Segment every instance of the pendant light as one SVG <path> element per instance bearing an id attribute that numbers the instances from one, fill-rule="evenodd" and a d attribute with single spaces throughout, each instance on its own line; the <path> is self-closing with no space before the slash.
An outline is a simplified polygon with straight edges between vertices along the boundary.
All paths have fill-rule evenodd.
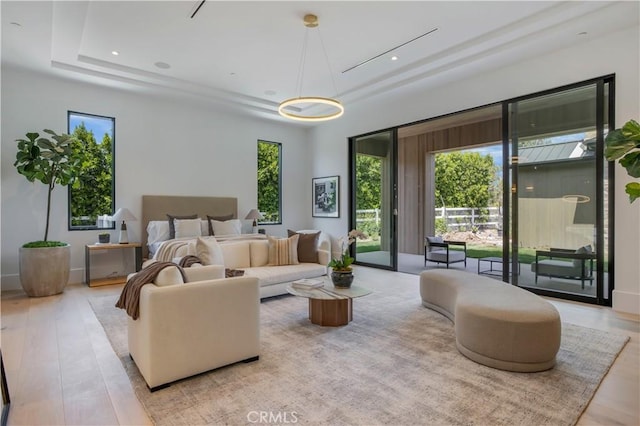
<path id="1" fill-rule="evenodd" d="M 278 110 L 279 114 L 287 118 L 300 121 L 317 122 L 331 120 L 342 116 L 344 112 L 344 108 L 338 100 L 331 98 L 312 96 L 300 96 L 304 74 L 308 39 L 308 34 L 311 28 L 317 28 L 319 24 L 317 16 L 312 14 L 308 14 L 304 16 L 303 22 L 307 30 L 306 30 L 297 82 L 297 87 L 298 97 L 288 99 L 280 103 Z M 303 113 L 303 106 L 308 108 L 328 106 L 332 108 L 333 112 L 317 115 L 308 115 Z M 318 33 L 320 41 L 332 81 L 334 90 L 337 92 L 334 79 L 330 71 L 329 63 L 323 43 L 318 28 Z M 299 112 L 293 112 L 286 107 L 299 106 Z"/>

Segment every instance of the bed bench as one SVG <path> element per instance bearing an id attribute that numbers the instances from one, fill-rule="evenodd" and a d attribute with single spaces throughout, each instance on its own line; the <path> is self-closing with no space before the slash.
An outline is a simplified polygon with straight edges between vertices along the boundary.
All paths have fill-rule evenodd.
<path id="1" fill-rule="evenodd" d="M 560 346 L 561 328 L 559 313 L 553 305 L 536 295 L 512 285 L 491 278 L 455 270 L 427 270 L 420 274 L 420 293 L 424 306 L 444 315 L 454 322 L 457 348 L 466 357 L 478 363 L 502 370 L 521 372 L 535 372 L 550 369 L 555 365 L 555 358 Z"/>

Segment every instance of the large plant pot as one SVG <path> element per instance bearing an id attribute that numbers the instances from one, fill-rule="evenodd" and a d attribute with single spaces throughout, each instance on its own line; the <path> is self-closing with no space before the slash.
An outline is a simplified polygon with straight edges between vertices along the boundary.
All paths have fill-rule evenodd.
<path id="1" fill-rule="evenodd" d="M 52 295 L 61 293 L 68 282 L 70 271 L 70 244 L 65 246 L 57 247 L 35 248 L 26 248 L 22 247 L 19 249 L 20 279 L 21 284 L 25 292 L 32 297 L 39 297 Z"/>

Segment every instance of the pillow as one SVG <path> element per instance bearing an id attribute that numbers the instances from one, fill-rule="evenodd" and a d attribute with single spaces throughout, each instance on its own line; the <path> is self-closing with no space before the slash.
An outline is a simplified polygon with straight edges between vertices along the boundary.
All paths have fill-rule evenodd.
<path id="1" fill-rule="evenodd" d="M 169 232 L 169 239 L 173 239 L 175 238 L 175 234 L 174 219 L 194 219 L 198 218 L 198 214 L 186 215 L 178 216 L 174 215 L 166 214 L 168 218 Z"/>
<path id="2" fill-rule="evenodd" d="M 169 227 L 169 223 L 165 220 L 166 221 L 150 221 L 147 226 L 147 232 L 148 236 L 147 240 L 147 244 L 152 244 L 170 239 Z"/>
<path id="3" fill-rule="evenodd" d="M 224 266 L 220 265 L 210 265 L 193 268 L 194 267 L 186 268 L 184 271 L 187 277 L 187 282 L 190 283 L 208 280 L 225 278 L 225 270 Z"/>
<path id="4" fill-rule="evenodd" d="M 318 263 L 318 244 L 320 233 L 320 231 L 313 233 L 298 233 L 288 229 L 288 236 L 299 235 L 299 239 L 297 248 L 298 256 L 298 261 L 302 263 Z"/>
<path id="5" fill-rule="evenodd" d="M 234 215 L 235 214 L 228 214 L 230 215 L 216 216 L 212 216 L 208 215 L 206 216 L 207 218 L 209 235 L 214 235 L 214 230 L 211 224 L 211 220 L 221 221 L 225 221 L 233 219 Z"/>
<path id="6" fill-rule="evenodd" d="M 443 243 L 443 239 L 442 236 L 427 236 L 426 238 L 428 243 Z M 442 250 L 442 248 L 440 247 L 428 247 L 428 251 L 430 252 L 436 250 Z"/>
<path id="7" fill-rule="evenodd" d="M 268 235 L 269 247 L 269 266 L 294 265 L 299 264 L 297 250 L 299 235 L 296 234 L 288 238 L 278 239 Z"/>
<path id="8" fill-rule="evenodd" d="M 209 221 L 207 220 L 202 219 L 200 224 L 201 228 L 201 235 L 204 236 L 208 236 L 212 235 L 209 229 Z"/>
<path id="9" fill-rule="evenodd" d="M 201 223 L 200 219 L 174 219 L 174 226 L 175 238 L 197 237 L 201 235 Z"/>
<path id="10" fill-rule="evenodd" d="M 212 237 L 205 239 L 198 237 L 196 241 L 196 256 L 199 257 L 203 264 L 204 265 L 224 265 L 224 260 L 222 250 L 219 245 L 216 239 Z"/>
<path id="11" fill-rule="evenodd" d="M 212 235 L 240 235 L 242 226 L 241 221 L 237 219 L 235 219 L 224 221 L 219 221 L 211 219 L 209 221 L 212 227 L 213 231 Z"/>
<path id="12" fill-rule="evenodd" d="M 440 236 L 436 236 L 432 237 L 430 236 L 425 237 L 427 238 L 428 243 L 443 243 L 443 238 Z"/>
<path id="13" fill-rule="evenodd" d="M 251 267 L 250 245 L 248 241 L 241 241 L 243 242 L 238 242 L 219 244 L 222 251 L 224 260 L 224 264 L 226 268 L 247 268 Z"/>
<path id="14" fill-rule="evenodd" d="M 181 273 L 177 266 L 170 266 L 162 269 L 158 274 L 154 280 L 154 284 L 159 287 L 180 284 L 184 283 Z"/>
<path id="15" fill-rule="evenodd" d="M 591 245 L 587 245 L 579 248 L 574 252 L 577 254 L 587 254 L 592 253 L 592 249 Z M 583 259 L 573 259 L 573 264 L 575 268 L 580 268 L 582 264 Z M 585 268 L 587 267 L 588 263 L 585 259 Z"/>
<path id="16" fill-rule="evenodd" d="M 250 241 L 250 257 L 251 267 L 256 267 L 267 266 L 269 262 L 269 243 L 266 239 L 262 240 Z"/>

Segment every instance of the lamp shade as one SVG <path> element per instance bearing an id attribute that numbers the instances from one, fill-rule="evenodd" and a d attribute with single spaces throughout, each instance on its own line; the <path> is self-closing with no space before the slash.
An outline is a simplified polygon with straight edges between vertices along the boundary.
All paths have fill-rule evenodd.
<path id="1" fill-rule="evenodd" d="M 262 214 L 256 209 L 251 209 L 246 216 L 245 219 L 253 219 L 251 220 L 261 219 L 263 218 Z"/>
<path id="2" fill-rule="evenodd" d="M 135 221 L 138 219 L 126 208 L 119 208 L 113 217 L 113 220 L 117 222 L 122 221 L 124 222 L 129 221 Z"/>

